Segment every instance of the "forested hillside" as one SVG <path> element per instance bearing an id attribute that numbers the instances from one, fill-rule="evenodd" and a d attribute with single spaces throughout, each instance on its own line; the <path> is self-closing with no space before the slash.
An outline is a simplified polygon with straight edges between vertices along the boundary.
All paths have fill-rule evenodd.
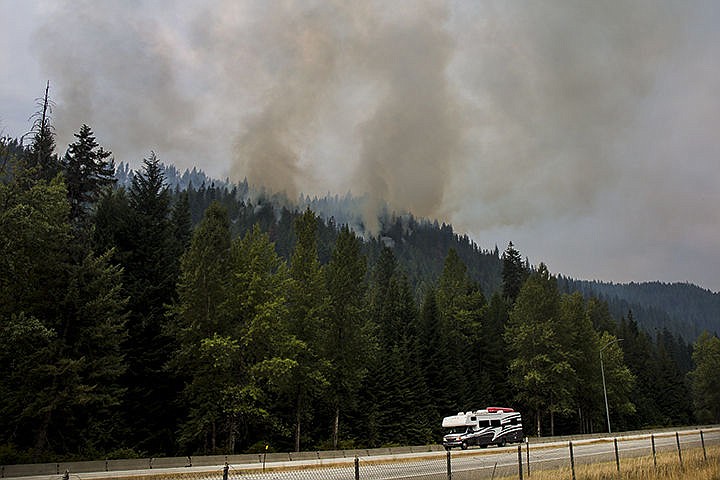
<path id="1" fill-rule="evenodd" d="M 561 286 L 569 291 L 580 291 L 585 295 L 601 298 L 609 304 L 611 311 L 617 318 L 631 310 L 640 324 L 647 330 L 651 332 L 667 329 L 691 341 L 695 339 L 705 330 L 716 334 L 720 332 L 720 293 L 710 291 L 688 283 L 669 283 L 653 282 L 621 284 L 575 280 L 560 278 Z"/>
<path id="2" fill-rule="evenodd" d="M 217 199 L 233 213 L 239 201 L 258 209 L 261 204 L 268 219 L 273 216 L 290 215 L 308 208 L 332 225 L 348 225 L 367 240 L 368 247 L 378 241 L 392 247 L 415 292 L 421 292 L 427 281 L 430 285 L 439 277 L 445 257 L 450 248 L 454 248 L 467 267 L 470 278 L 479 283 L 483 291 L 489 294 L 500 290 L 502 264 L 497 245 L 491 250 L 482 249 L 465 235 L 458 234 L 448 225 L 425 219 L 417 219 L 410 213 L 390 213 L 387 208 L 379 216 L 381 231 L 373 235 L 365 233 L 361 215 L 364 199 L 350 196 L 301 197 L 294 203 L 281 194 L 269 195 L 262 189 L 249 186 L 247 179 L 235 185 L 208 177 L 203 171 L 195 169 L 181 173 L 171 166 L 161 164 L 168 186 L 176 191 L 188 190 L 193 223 L 197 223 L 210 202 Z M 558 278 L 560 289 L 565 293 L 581 292 L 586 298 L 598 298 L 607 303 L 613 317 L 619 319 L 631 312 L 642 329 L 652 336 L 665 329 L 691 343 L 704 331 L 716 333 L 720 331 L 720 295 L 688 283 L 671 284 L 655 282 L 620 284 L 571 279 L 560 274 Z M 278 246 L 278 251 L 287 258 L 292 245 L 282 241 L 283 237 L 291 242 L 291 235 L 281 235 L 276 226 L 272 239 Z M 120 164 L 117 176 L 120 185 L 130 186 L 133 174 L 127 165 Z M 248 228 L 248 221 L 241 222 L 239 232 Z M 321 245 L 321 251 L 329 252 L 329 245 Z M 332 234 L 325 239 L 332 242 Z M 321 258 L 327 262 L 327 253 Z"/>
<path id="3" fill-rule="evenodd" d="M 438 443 L 442 416 L 490 405 L 510 405 L 523 412 L 527 436 L 602 431 L 606 425 L 600 364 L 603 360 L 612 431 L 656 425 L 720 422 L 718 390 L 720 339 L 706 332 L 690 345 L 668 329 L 649 334 L 640 327 L 631 310 L 614 317 L 607 301 L 566 290 L 545 265 L 531 266 L 511 243 L 503 252 L 483 250 L 450 227 L 403 214 L 381 214 L 381 232 L 369 236 L 351 214 L 321 217 L 314 211 L 337 211 L 353 198 L 302 199 L 297 203 L 247 186 L 216 183 L 170 187 L 161 161 L 152 152 L 124 186 L 117 184 L 112 156 L 100 145 L 89 125 L 82 125 L 66 152 L 57 153 L 50 121 L 43 115 L 36 124 L 30 146 L 4 137 L 0 149 L 0 463 L 54 460 L 264 451 L 282 451 Z"/>

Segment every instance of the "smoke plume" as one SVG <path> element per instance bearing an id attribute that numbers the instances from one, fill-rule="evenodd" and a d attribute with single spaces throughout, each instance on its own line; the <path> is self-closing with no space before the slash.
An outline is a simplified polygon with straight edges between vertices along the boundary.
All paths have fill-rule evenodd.
<path id="1" fill-rule="evenodd" d="M 474 231 L 591 212 L 600 196 L 617 184 L 624 170 L 629 139 L 635 136 L 660 72 L 668 70 L 689 47 L 686 10 L 658 1 L 612 2 L 372 1 L 222 1 L 173 4 L 172 9 L 151 1 L 105 1 L 99 9 L 94 2 L 73 0 L 59 4 L 36 35 L 37 49 L 57 94 L 56 125 L 62 143 L 84 122 L 94 127 L 99 140 L 115 153 L 118 160 L 137 162 L 153 148 L 163 160 L 184 167 L 198 166 L 215 175 L 243 179 L 289 195 L 350 192 L 371 197 L 370 211 L 382 202 L 420 216 L 437 217 Z"/>

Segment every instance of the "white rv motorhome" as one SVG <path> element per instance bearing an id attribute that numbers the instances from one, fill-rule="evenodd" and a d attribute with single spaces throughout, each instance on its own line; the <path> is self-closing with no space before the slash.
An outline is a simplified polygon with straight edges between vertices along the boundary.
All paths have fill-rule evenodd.
<path id="1" fill-rule="evenodd" d="M 501 407 L 488 407 L 481 410 L 464 412 L 460 412 L 456 415 L 445 417 L 442 422 L 442 427 L 449 430 L 443 437 L 443 446 L 448 450 L 454 447 L 465 449 L 469 446 L 477 445 L 483 448 L 493 444 L 500 446 L 504 446 L 508 443 L 523 441 L 522 422 L 520 413 L 515 411 L 511 408 Z"/>

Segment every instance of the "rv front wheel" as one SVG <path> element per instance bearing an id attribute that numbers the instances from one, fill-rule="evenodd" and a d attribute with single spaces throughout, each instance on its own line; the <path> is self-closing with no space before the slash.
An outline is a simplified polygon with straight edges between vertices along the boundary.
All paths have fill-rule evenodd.
<path id="1" fill-rule="evenodd" d="M 466 450 L 468 447 L 467 443 L 466 442 L 462 442 L 461 446 L 462 450 Z"/>
<path id="2" fill-rule="evenodd" d="M 498 444 L 499 447 L 505 447 L 506 445 L 506 440 L 504 437 Z"/>

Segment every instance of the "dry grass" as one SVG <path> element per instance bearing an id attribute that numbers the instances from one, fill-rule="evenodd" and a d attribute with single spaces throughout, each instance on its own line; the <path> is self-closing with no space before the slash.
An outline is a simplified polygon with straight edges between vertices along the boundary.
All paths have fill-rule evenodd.
<path id="1" fill-rule="evenodd" d="M 720 480 L 720 446 L 707 447 L 707 461 L 701 448 L 682 450 L 683 466 L 680 465 L 677 453 L 665 452 L 657 454 L 657 466 L 654 465 L 652 456 L 626 459 L 621 459 L 621 472 L 617 473 L 617 467 L 614 462 L 585 465 L 576 465 L 575 480 L 683 480 L 687 479 L 698 480 Z M 569 466 L 563 469 L 532 471 L 530 477 L 524 476 L 524 480 L 572 480 L 572 473 Z M 498 480 L 518 479 L 518 475 L 510 477 L 504 477 Z"/>

